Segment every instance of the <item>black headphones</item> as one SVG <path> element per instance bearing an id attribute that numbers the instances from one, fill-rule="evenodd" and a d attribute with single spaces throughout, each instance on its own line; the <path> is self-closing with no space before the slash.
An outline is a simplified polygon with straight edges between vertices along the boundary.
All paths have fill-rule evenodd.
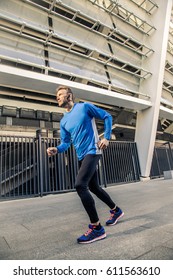
<path id="1" fill-rule="evenodd" d="M 67 97 L 68 101 L 70 97 L 70 93 L 69 96 Z"/>

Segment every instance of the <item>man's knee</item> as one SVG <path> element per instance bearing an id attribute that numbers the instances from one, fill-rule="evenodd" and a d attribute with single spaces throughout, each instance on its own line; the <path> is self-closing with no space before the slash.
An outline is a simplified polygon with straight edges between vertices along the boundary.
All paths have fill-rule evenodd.
<path id="1" fill-rule="evenodd" d="M 81 195 L 81 194 L 86 192 L 88 189 L 87 185 L 82 183 L 76 183 L 75 186 L 75 188 L 78 194 Z"/>
<path id="2" fill-rule="evenodd" d="M 93 193 L 95 194 L 96 193 L 100 190 L 100 186 L 97 184 L 90 184 L 89 186 L 89 190 Z"/>

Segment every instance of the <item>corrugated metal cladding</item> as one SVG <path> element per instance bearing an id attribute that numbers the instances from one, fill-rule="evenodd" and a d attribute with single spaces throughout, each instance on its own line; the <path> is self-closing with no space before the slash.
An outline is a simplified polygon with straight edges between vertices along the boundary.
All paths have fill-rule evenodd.
<path id="1" fill-rule="evenodd" d="M 89 0 L 81 1 L 75 0 L 71 1 L 67 0 L 60 1 L 46 0 L 1 0 L 0 7 L 1 24 L 0 31 L 1 40 L 0 45 L 0 52 L 1 64 L 14 67 L 14 71 L 21 69 L 25 69 L 37 74 L 41 73 L 47 76 L 57 77 L 84 85 L 88 85 L 106 90 L 110 89 L 113 91 L 129 97 L 126 102 L 128 108 L 109 104 L 110 110 L 114 118 L 114 123 L 118 121 L 120 113 L 122 118 L 124 111 L 124 116 L 119 124 L 134 126 L 136 121 L 136 110 L 129 110 L 128 105 L 131 96 L 136 97 L 141 100 L 150 100 L 150 94 L 147 92 L 141 92 L 140 86 L 143 81 L 150 78 L 152 74 L 148 69 L 143 67 L 143 60 L 150 62 L 150 57 L 154 54 L 154 50 L 145 38 L 152 37 L 156 30 L 153 17 L 159 8 L 156 1 L 150 0 L 121 0 L 117 1 L 107 0 Z M 39 87 L 32 81 L 29 86 L 20 83 L 20 78 L 18 82 L 9 82 L 10 86 L 1 86 L 1 96 L 7 104 L 7 99 L 15 100 L 17 107 L 29 108 L 35 109 L 37 104 L 50 105 L 49 111 L 54 112 L 57 108 L 54 91 L 48 86 Z M 120 130 L 117 131 L 117 136 L 121 141 L 121 135 L 131 134 L 130 140 L 134 140 L 133 131 L 126 129 L 122 134 Z M 105 101 L 100 100 L 101 105 L 106 108 Z M 164 84 L 170 92 L 170 83 Z M 126 116 L 129 112 L 129 117 L 128 124 Z M 12 120 L 12 124 L 16 126 L 16 122 Z M 44 120 L 39 114 L 38 119 Z M 85 99 L 90 100 L 89 94 Z M 57 125 L 52 125 L 53 128 L 57 128 Z M 169 71 L 172 64 L 169 63 Z M 42 127 L 46 127 L 42 121 Z M 128 135 L 124 140 L 129 139 Z M 171 53 L 171 45 L 169 49 Z"/>
<path id="2" fill-rule="evenodd" d="M 141 79 L 149 78 L 151 74 L 148 70 L 141 67 L 143 58 L 147 59 L 155 51 L 151 47 L 145 44 L 145 36 L 151 36 L 156 29 L 151 22 L 152 15 L 158 7 L 154 1 L 102 1 L 88 0 L 90 1 L 66 0 L 61 1 L 43 0 L 28 0 L 24 1 L 10 0 L 2 0 L 0 5 L 2 18 L 1 39 L 1 55 L 8 61 L 12 63 L 17 63 L 20 68 L 35 67 L 35 71 L 43 72 L 47 70 L 49 75 L 57 74 L 61 77 L 82 82 L 89 83 L 107 88 L 111 84 L 112 87 L 120 87 L 126 88 L 132 91 L 138 91 L 138 87 Z"/>

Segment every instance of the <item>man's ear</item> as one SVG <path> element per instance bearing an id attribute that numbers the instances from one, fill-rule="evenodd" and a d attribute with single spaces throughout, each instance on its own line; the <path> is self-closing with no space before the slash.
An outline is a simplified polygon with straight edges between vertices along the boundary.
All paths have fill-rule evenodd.
<path id="1" fill-rule="evenodd" d="M 69 101 L 72 101 L 72 94 L 70 92 L 67 98 Z"/>

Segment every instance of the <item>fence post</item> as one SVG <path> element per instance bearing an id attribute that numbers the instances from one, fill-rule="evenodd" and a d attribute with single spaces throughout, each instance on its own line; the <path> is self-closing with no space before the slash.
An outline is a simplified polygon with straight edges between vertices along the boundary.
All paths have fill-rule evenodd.
<path id="1" fill-rule="evenodd" d="M 39 188 L 40 186 L 40 195 L 42 198 L 43 194 L 43 159 L 42 146 L 42 142 L 41 133 L 39 133 L 38 136 L 38 146 L 39 152 L 38 150 L 39 158 L 39 172 L 40 184 Z"/>
<path id="2" fill-rule="evenodd" d="M 101 165 L 102 177 L 105 188 L 107 187 L 107 182 L 106 175 L 105 164 L 104 151 L 103 151 L 101 159 Z"/>
<path id="3" fill-rule="evenodd" d="M 130 149 L 132 162 L 133 170 L 133 180 L 134 178 L 136 182 L 137 181 L 137 177 L 136 162 L 135 157 L 133 152 L 134 143 L 132 144 L 131 142 L 130 145 Z"/>
<path id="4" fill-rule="evenodd" d="M 173 151 L 172 151 L 170 142 L 168 142 L 168 143 L 170 154 L 171 158 L 170 156 L 171 162 L 171 169 L 173 169 Z"/>

